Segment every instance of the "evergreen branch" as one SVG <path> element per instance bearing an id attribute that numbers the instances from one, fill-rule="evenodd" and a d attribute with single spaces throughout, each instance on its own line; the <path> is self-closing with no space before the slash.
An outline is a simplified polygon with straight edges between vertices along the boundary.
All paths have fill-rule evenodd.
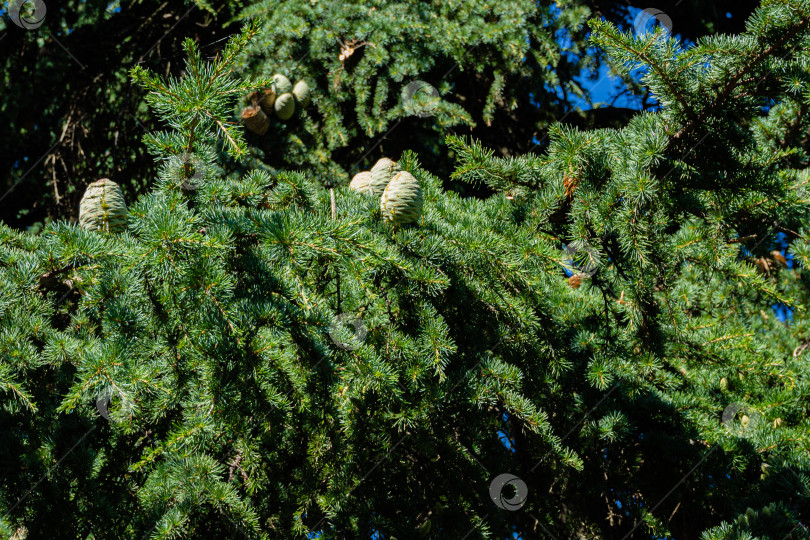
<path id="1" fill-rule="evenodd" d="M 594 40 L 598 42 L 604 41 L 608 46 L 612 46 L 622 50 L 647 65 L 660 79 L 665 85 L 670 94 L 680 105 L 681 111 L 694 121 L 698 121 L 694 111 L 688 104 L 685 97 L 676 83 L 669 76 L 667 72 L 647 51 L 659 38 L 658 34 L 648 37 L 646 41 L 642 41 L 642 48 L 635 48 L 630 44 L 635 44 L 638 40 L 625 40 L 612 25 L 596 19 L 591 24 L 594 29 Z"/>
<path id="2" fill-rule="evenodd" d="M 796 26 L 784 33 L 780 39 L 763 50 L 759 51 L 747 62 L 740 68 L 736 72 L 728 82 L 724 84 L 719 94 L 713 99 L 711 103 L 702 113 L 673 135 L 673 140 L 677 140 L 690 135 L 697 125 L 704 123 L 713 114 L 723 107 L 744 78 L 758 65 L 772 55 L 788 41 L 810 26 L 810 15 L 806 15 Z"/>
<path id="3" fill-rule="evenodd" d="M 220 130 L 228 141 L 234 151 L 238 154 L 242 154 L 247 151 L 240 146 L 231 136 L 228 130 L 219 119 L 215 117 L 206 111 L 206 114 L 215 121 L 218 126 L 219 126 Z"/>

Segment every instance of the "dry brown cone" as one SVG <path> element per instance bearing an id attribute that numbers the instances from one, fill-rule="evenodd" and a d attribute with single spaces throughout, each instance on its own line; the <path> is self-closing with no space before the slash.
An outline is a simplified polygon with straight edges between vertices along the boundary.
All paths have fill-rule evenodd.
<path id="1" fill-rule="evenodd" d="M 360 48 L 367 45 L 371 45 L 372 47 L 376 47 L 376 45 L 372 43 L 366 41 L 362 41 L 355 39 L 353 39 L 347 42 L 341 42 L 341 52 L 339 56 L 339 61 L 342 63 L 355 53 L 355 51 Z"/>
<path id="2" fill-rule="evenodd" d="M 771 252 L 771 255 L 776 263 L 783 267 L 787 267 L 787 261 L 780 251 L 775 250 Z"/>
<path id="3" fill-rule="evenodd" d="M 257 90 L 248 94 L 246 97 L 247 100 L 251 106 L 257 106 L 260 98 L 264 96 L 261 90 Z"/>
<path id="4" fill-rule="evenodd" d="M 258 104 L 268 117 L 274 113 L 274 105 L 276 97 L 276 94 L 274 90 L 268 88 L 258 93 L 258 98 L 257 100 Z"/>
<path id="5" fill-rule="evenodd" d="M 573 289 L 577 289 L 581 286 L 582 282 L 582 278 L 579 274 L 575 274 L 571 276 L 570 275 L 568 282 L 569 286 Z"/>
<path id="6" fill-rule="evenodd" d="M 763 257 L 754 259 L 754 262 L 760 272 L 769 274 L 770 270 L 770 266 L 767 259 Z"/>
<path id="7" fill-rule="evenodd" d="M 270 126 L 270 120 L 258 105 L 249 105 L 243 109 L 241 116 L 245 125 L 250 131 L 259 135 L 264 135 L 268 130 Z"/>
<path id="8" fill-rule="evenodd" d="M 573 194 L 576 187 L 579 181 L 578 175 L 575 174 L 573 167 L 569 167 L 569 171 L 565 173 L 563 178 L 566 195 L 569 200 L 573 198 Z"/>

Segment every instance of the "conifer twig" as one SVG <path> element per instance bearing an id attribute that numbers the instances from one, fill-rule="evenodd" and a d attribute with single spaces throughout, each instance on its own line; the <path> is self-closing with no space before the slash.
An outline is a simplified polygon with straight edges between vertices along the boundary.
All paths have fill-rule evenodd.
<path id="1" fill-rule="evenodd" d="M 337 304 L 337 309 L 338 313 L 341 313 L 341 296 L 340 279 L 340 275 L 336 268 L 336 282 Z M 331 215 L 331 219 L 334 220 L 336 219 L 336 200 L 335 196 L 334 187 L 330 187 Z"/>
<path id="2" fill-rule="evenodd" d="M 746 65 L 741 68 L 723 88 L 716 98 L 707 108 L 705 112 L 679 130 L 672 138 L 676 140 L 679 139 L 692 130 L 696 125 L 701 124 L 730 98 L 731 94 L 739 85 L 742 79 L 760 62 L 771 55 L 776 50 L 800 32 L 805 29 L 810 25 L 810 16 L 806 16 L 802 21 L 775 43 L 755 55 Z"/>

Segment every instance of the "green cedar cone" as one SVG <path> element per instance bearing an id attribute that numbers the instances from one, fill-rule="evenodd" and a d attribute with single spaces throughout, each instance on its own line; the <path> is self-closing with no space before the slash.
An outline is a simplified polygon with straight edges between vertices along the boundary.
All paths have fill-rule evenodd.
<path id="1" fill-rule="evenodd" d="M 290 81 L 286 76 L 279 74 L 275 74 L 273 77 L 273 82 L 272 84 L 276 94 L 280 96 L 281 94 L 290 93 L 292 90 L 292 85 Z"/>
<path id="2" fill-rule="evenodd" d="M 361 193 L 369 193 L 369 184 L 371 179 L 371 175 L 370 171 L 363 171 L 356 174 L 352 179 L 349 185 L 349 188 L 354 191 Z"/>
<path id="3" fill-rule="evenodd" d="M 370 172 L 371 176 L 369 187 L 370 193 L 378 197 L 382 194 L 386 187 L 392 179 L 401 169 L 398 163 L 388 158 L 384 157 L 379 160 L 372 168 Z"/>
<path id="4" fill-rule="evenodd" d="M 118 184 L 106 178 L 103 178 L 89 185 L 81 201 L 79 222 L 82 227 L 89 230 L 105 230 L 116 233 L 124 231 L 127 227 L 128 213 L 125 201 L 121 190 Z"/>
<path id="5" fill-rule="evenodd" d="M 421 215 L 423 204 L 422 190 L 417 179 L 408 172 L 402 171 L 395 175 L 383 192 L 380 205 L 384 219 L 397 224 L 415 223 Z"/>
<path id="6" fill-rule="evenodd" d="M 285 121 L 291 118 L 295 111 L 295 102 L 293 94 L 289 93 L 285 93 L 278 96 L 275 102 L 275 110 L 277 116 L 280 120 Z"/>
<path id="7" fill-rule="evenodd" d="M 304 80 L 299 80 L 292 89 L 292 93 L 300 106 L 303 108 L 309 104 L 310 100 L 310 92 L 309 88 L 307 84 Z"/>

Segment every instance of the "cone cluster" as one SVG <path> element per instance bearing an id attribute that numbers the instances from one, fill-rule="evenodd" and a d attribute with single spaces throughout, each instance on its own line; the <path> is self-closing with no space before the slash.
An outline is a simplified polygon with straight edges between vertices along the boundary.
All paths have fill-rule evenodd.
<path id="1" fill-rule="evenodd" d="M 759 520 L 763 517 L 769 519 L 778 514 L 778 509 L 775 503 L 772 503 L 762 508 L 759 513 L 749 506 L 744 513 L 737 516 L 737 523 L 739 527 L 745 529 L 751 527 Z"/>
<path id="2" fill-rule="evenodd" d="M 127 228 L 128 212 L 122 191 L 117 183 L 106 178 L 103 178 L 89 185 L 80 203 L 80 209 L 79 222 L 81 227 L 89 230 L 102 231 L 117 233 L 122 232 Z"/>
<path id="3" fill-rule="evenodd" d="M 398 163 L 388 158 L 384 157 L 375 164 L 370 171 L 363 171 L 354 176 L 349 186 L 352 190 L 362 193 L 380 197 L 380 206 L 382 214 L 384 220 L 398 225 L 413 223 L 417 222 L 422 213 L 423 207 L 423 197 L 421 187 L 417 179 L 407 171 L 402 171 Z"/>
<path id="4" fill-rule="evenodd" d="M 274 74 L 270 88 L 264 88 L 247 96 L 251 104 L 244 108 L 241 114 L 242 119 L 245 125 L 250 131 L 259 135 L 263 135 L 269 130 L 271 117 L 275 117 L 282 121 L 286 121 L 293 117 L 296 110 L 306 108 L 310 102 L 310 88 L 304 80 L 299 80 L 294 86 L 286 76 L 279 74 Z"/>

